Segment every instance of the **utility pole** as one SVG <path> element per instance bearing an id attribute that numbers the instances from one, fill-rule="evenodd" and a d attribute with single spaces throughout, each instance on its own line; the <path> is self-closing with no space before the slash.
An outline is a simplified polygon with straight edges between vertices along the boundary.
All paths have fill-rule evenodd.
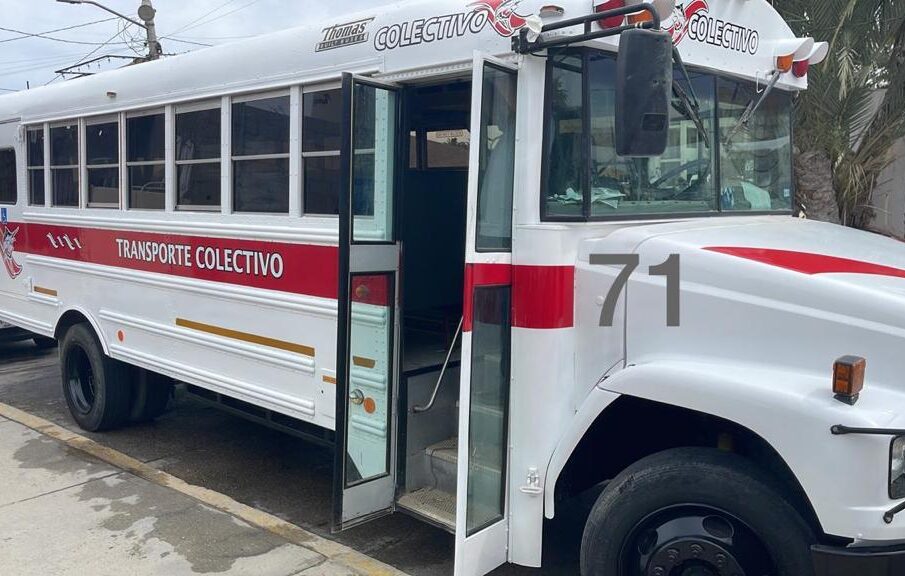
<path id="1" fill-rule="evenodd" d="M 150 60 L 158 60 L 162 54 L 162 49 L 157 37 L 155 21 L 156 11 L 153 7 L 152 0 L 142 0 L 142 3 L 138 10 L 139 17 L 144 21 L 147 34 L 147 40 L 149 52 L 148 56 Z"/>
<path id="2" fill-rule="evenodd" d="M 162 49 L 157 36 L 155 22 L 156 11 L 153 7 L 151 0 L 142 0 L 141 5 L 138 10 L 138 16 L 142 19 L 143 23 L 109 8 L 100 3 L 93 0 L 56 0 L 59 2 L 71 4 L 88 4 L 93 5 L 117 16 L 146 30 L 147 34 L 148 54 L 148 60 L 158 60 L 162 54 Z"/>

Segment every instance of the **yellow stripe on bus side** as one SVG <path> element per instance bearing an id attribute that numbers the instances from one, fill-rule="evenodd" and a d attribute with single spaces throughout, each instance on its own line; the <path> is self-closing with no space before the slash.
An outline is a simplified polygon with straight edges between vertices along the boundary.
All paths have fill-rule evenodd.
<path id="1" fill-rule="evenodd" d="M 311 347 L 271 338 L 253 334 L 201 323 L 179 318 L 176 318 L 176 326 L 223 337 L 291 352 L 315 358 L 315 349 Z"/>
<path id="2" fill-rule="evenodd" d="M 35 285 L 32 290 L 36 293 L 42 294 L 47 296 L 56 297 L 58 296 L 58 292 L 55 290 Z"/>

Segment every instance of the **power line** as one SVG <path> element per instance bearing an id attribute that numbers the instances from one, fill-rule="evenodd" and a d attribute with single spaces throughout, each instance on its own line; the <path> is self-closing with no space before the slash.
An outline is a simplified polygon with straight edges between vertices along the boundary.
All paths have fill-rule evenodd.
<path id="1" fill-rule="evenodd" d="M 121 34 L 121 31 L 118 29 L 116 33 L 111 37 L 102 45 L 97 47 L 93 50 L 83 57 L 77 62 L 69 67 L 71 68 L 83 63 L 91 57 L 98 52 L 105 46 L 111 43 L 116 38 Z M 58 79 L 64 75 L 58 73 L 54 78 L 44 85 L 46 86 L 54 82 Z M 131 26 L 131 23 L 128 25 Z"/>
<path id="2" fill-rule="evenodd" d="M 239 0 L 228 0 L 221 4 L 192 21 L 187 24 L 181 28 L 162 38 L 168 38 L 188 29 L 195 24 L 211 15 L 232 3 Z"/>
<path id="3" fill-rule="evenodd" d="M 181 32 L 193 29 L 199 26 L 207 25 L 245 9 L 261 1 L 262 0 L 251 0 L 251 1 L 235 9 L 200 23 L 194 23 L 201 19 L 198 19 L 168 36 L 163 37 L 165 38 L 171 38 L 171 36 Z M 226 3 L 211 11 L 208 15 L 222 8 L 237 0 L 228 0 Z"/>
<path id="4" fill-rule="evenodd" d="M 4 88 L 0 87 L 0 92 L 18 92 L 19 90 Z"/>
<path id="5" fill-rule="evenodd" d="M 0 31 L 4 31 L 23 35 L 15 39 L 16 40 L 23 39 L 27 37 L 34 38 L 38 38 L 63 43 L 76 45 L 95 46 L 103 46 L 107 43 L 88 42 L 59 38 L 45 35 L 47 33 L 30 33 L 19 30 L 2 27 L 0 27 Z M 15 40 L 13 39 L 8 39 L 8 41 Z"/>
<path id="6" fill-rule="evenodd" d="M 210 44 L 187 40 L 171 37 L 165 37 L 165 39 L 175 42 L 203 47 L 211 47 L 214 45 Z"/>
<path id="7" fill-rule="evenodd" d="M 0 43 L 5 43 L 35 37 L 43 38 L 47 34 L 75 29 L 94 25 L 111 21 L 117 19 L 114 17 L 103 19 L 57 29 L 37 33 L 15 32 L 23 35 L 18 37 L 5 39 L 0 40 Z"/>

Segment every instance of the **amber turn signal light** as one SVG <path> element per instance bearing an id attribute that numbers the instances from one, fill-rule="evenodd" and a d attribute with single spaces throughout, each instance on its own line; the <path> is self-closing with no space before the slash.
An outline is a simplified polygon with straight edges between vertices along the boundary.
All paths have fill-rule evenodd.
<path id="1" fill-rule="evenodd" d="M 778 70 L 784 73 L 791 71 L 793 67 L 794 63 L 794 54 L 791 54 L 787 56 L 781 56 L 777 58 L 777 66 Z"/>
<path id="2" fill-rule="evenodd" d="M 836 399 L 851 405 L 856 403 L 860 394 L 864 387 L 864 382 L 866 367 L 866 359 L 854 356 L 846 356 L 837 360 L 834 366 L 833 389 Z"/>

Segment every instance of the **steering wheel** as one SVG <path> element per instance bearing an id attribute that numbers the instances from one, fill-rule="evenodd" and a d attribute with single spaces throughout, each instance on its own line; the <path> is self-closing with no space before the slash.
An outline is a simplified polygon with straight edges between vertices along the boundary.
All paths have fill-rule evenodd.
<path id="1" fill-rule="evenodd" d="M 700 168 L 706 167 L 708 168 L 707 172 L 709 173 L 709 169 L 712 164 L 710 159 L 700 158 L 681 165 L 667 172 L 651 184 L 652 188 L 659 189 L 661 185 L 687 171 L 696 171 Z"/>

